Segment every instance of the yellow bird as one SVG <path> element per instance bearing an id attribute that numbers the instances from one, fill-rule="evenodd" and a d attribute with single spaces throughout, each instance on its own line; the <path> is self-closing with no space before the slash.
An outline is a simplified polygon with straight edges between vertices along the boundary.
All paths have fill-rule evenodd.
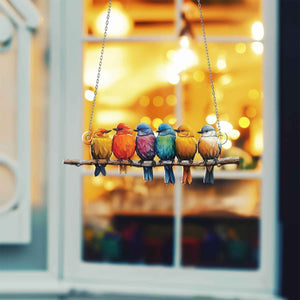
<path id="1" fill-rule="evenodd" d="M 188 126 L 186 125 L 182 125 L 177 129 L 174 130 L 177 132 L 177 136 L 175 140 L 175 148 L 177 157 L 179 161 L 185 160 L 189 160 L 191 163 L 193 160 L 197 150 L 197 145 L 195 137 L 194 139 L 194 134 L 192 129 Z M 183 174 L 182 183 L 185 184 L 191 184 L 192 180 L 190 166 L 184 166 L 183 169 Z"/>
<path id="2" fill-rule="evenodd" d="M 95 131 L 90 140 L 87 136 L 88 133 L 84 133 L 83 138 L 84 143 L 88 145 L 90 145 L 91 155 L 93 159 L 107 159 L 107 160 L 111 157 L 112 153 L 112 140 L 107 134 L 112 130 L 108 130 L 101 128 Z M 106 176 L 106 172 L 105 168 L 106 164 L 96 164 L 95 166 L 95 170 L 94 175 L 97 176 L 101 173 L 105 176 Z"/>

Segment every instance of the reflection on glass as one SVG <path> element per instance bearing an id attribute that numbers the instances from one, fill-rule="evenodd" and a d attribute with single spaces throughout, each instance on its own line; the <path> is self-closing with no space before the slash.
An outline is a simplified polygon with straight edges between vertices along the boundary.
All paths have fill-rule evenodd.
<path id="1" fill-rule="evenodd" d="M 226 180 L 217 180 L 214 187 L 201 184 L 203 180 L 195 179 L 191 187 L 184 187 L 183 192 L 182 214 L 183 218 L 182 249 L 182 265 L 188 266 L 224 267 L 233 268 L 258 268 L 258 234 L 260 202 L 259 196 L 260 190 L 260 183 L 256 180 L 230 181 Z"/>
<path id="2" fill-rule="evenodd" d="M 109 37 L 125 37 L 131 35 L 154 35 L 170 34 L 174 33 L 174 22 L 175 12 L 174 1 L 162 1 L 123 0 L 119 1 L 113 1 L 109 27 Z M 105 26 L 106 13 L 108 5 L 108 1 L 102 0 L 84 0 L 84 31 L 89 34 L 103 36 L 103 30 Z"/>
<path id="3" fill-rule="evenodd" d="M 150 183 L 145 184 L 141 178 L 125 177 L 97 177 L 85 176 L 83 179 L 83 205 L 84 209 L 83 214 L 84 233 L 83 250 L 83 259 L 87 261 L 107 262 L 130 263 L 152 264 L 169 265 L 173 263 L 173 187 L 164 187 L 162 179 L 157 179 Z M 165 191 L 162 197 L 162 190 Z"/>

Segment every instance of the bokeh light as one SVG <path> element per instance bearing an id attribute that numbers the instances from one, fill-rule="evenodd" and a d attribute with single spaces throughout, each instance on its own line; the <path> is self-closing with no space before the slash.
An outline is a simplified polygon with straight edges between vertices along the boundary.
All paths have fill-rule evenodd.
<path id="1" fill-rule="evenodd" d="M 246 117 L 241 117 L 239 120 L 239 125 L 241 128 L 245 128 L 249 127 L 250 123 L 250 120 Z"/>

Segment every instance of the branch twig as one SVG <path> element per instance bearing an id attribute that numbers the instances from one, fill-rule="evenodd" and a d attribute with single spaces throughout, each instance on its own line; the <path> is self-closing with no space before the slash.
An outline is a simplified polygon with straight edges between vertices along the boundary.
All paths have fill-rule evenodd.
<path id="1" fill-rule="evenodd" d="M 74 165 L 78 167 L 84 165 L 106 164 L 109 165 L 122 165 L 134 167 L 149 167 L 153 166 L 153 161 L 145 161 L 141 163 L 138 161 L 121 160 L 123 161 L 115 160 L 111 160 L 101 159 L 97 160 L 93 159 L 87 160 L 69 159 L 65 159 L 63 163 L 69 165 Z M 177 161 L 171 162 L 173 161 L 155 161 L 155 167 L 170 165 L 177 166 L 184 166 L 203 167 L 206 165 L 217 165 L 219 166 L 229 164 L 239 164 L 240 158 L 238 157 L 229 157 L 227 158 L 221 158 L 216 161 L 214 160 L 209 160 L 205 163 L 204 161 L 193 161 L 192 163 L 186 160 L 181 162 Z"/>

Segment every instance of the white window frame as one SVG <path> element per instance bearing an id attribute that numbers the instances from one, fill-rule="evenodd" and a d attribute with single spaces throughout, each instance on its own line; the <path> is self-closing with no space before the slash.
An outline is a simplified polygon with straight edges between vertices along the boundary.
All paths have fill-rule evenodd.
<path id="1" fill-rule="evenodd" d="M 265 30 L 263 72 L 264 106 L 263 112 L 264 124 L 264 142 L 263 169 L 261 173 L 251 172 L 236 172 L 229 175 L 220 171 L 215 177 L 231 179 L 245 179 L 260 178 L 262 183 L 261 200 L 260 244 L 260 266 L 258 270 L 221 270 L 183 268 L 179 267 L 180 255 L 179 251 L 175 257 L 175 267 L 119 265 L 103 263 L 93 263 L 83 262 L 81 258 L 82 228 L 82 177 L 85 172 L 66 165 L 64 172 L 64 260 L 63 273 L 66 280 L 79 284 L 95 291 L 176 295 L 189 295 L 193 296 L 206 295 L 215 296 L 257 294 L 262 298 L 274 296 L 278 291 L 278 257 L 279 253 L 278 240 L 278 189 L 277 185 L 278 163 L 278 154 L 277 147 L 278 143 L 277 92 L 277 23 L 277 1 L 262 0 L 264 14 L 263 21 Z M 64 153 L 67 158 L 80 158 L 82 154 L 82 147 L 80 135 L 82 131 L 82 53 L 83 43 L 88 41 L 101 42 L 100 38 L 82 35 L 82 0 L 64 0 L 64 72 L 63 77 L 65 102 L 60 106 L 64 111 L 64 143 Z M 177 234 L 175 245 L 179 243 L 181 223 L 180 216 L 180 198 L 181 188 L 180 184 L 176 184 L 175 188 L 178 195 L 175 199 L 174 211 Z M 123 39 L 110 39 L 110 41 L 124 42 L 147 40 L 152 41 L 175 40 L 180 26 L 176 25 L 177 31 L 172 36 L 162 37 L 149 36 L 145 37 L 130 37 Z M 209 41 L 220 42 L 240 42 L 238 37 L 214 37 Z M 175 16 L 179 19 L 182 0 L 175 0 Z M 181 88 L 178 84 L 176 91 L 179 100 L 181 97 Z M 248 42 L 254 41 L 249 37 Z"/>

